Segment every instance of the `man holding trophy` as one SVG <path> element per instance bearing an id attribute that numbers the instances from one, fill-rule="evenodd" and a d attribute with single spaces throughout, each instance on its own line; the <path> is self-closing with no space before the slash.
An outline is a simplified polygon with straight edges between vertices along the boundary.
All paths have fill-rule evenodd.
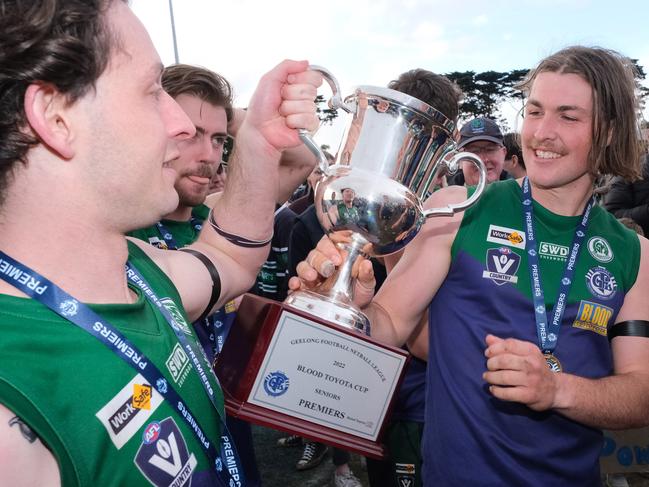
<path id="1" fill-rule="evenodd" d="M 522 146 L 529 178 L 490 184 L 477 204 L 466 211 L 425 223 L 373 300 L 373 278 L 369 262 L 357 260 L 352 273 L 358 277 L 354 298 L 369 319 L 372 338 L 397 346 L 407 342 L 423 316 L 429 313 L 428 369 L 423 450 L 424 485 L 598 485 L 601 429 L 621 429 L 648 425 L 649 398 L 649 310 L 649 243 L 627 231 L 591 199 L 596 175 L 613 174 L 632 179 L 639 175 L 640 147 L 635 120 L 636 112 L 635 83 L 630 61 L 617 53 L 599 48 L 570 47 L 548 57 L 530 72 L 522 87 L 527 96 L 522 134 Z M 321 281 L 319 270 L 343 263 L 340 251 L 325 238 L 298 268 L 299 278 L 291 282 L 292 289 L 311 289 Z M 425 202 L 425 208 L 441 207 L 465 200 L 474 190 L 455 186 L 438 191 Z"/>

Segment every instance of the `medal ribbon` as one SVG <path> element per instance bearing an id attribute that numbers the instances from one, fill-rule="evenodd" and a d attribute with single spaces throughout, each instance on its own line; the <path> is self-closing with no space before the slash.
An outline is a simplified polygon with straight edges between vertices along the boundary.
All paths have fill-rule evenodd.
<path id="1" fill-rule="evenodd" d="M 561 323 L 567 304 L 568 295 L 571 287 L 578 256 L 584 241 L 591 210 L 594 204 L 594 196 L 591 197 L 582 215 L 574 235 L 569 256 L 564 269 L 557 297 L 549 320 L 545 307 L 544 294 L 541 279 L 538 255 L 538 245 L 535 238 L 533 205 L 529 181 L 526 176 L 523 180 L 521 200 L 523 207 L 524 226 L 526 230 L 528 259 L 527 259 L 532 291 L 538 340 L 541 351 L 545 354 L 552 354 L 557 346 Z"/>
<path id="2" fill-rule="evenodd" d="M 175 333 L 191 360 L 203 386 L 220 420 L 222 429 L 219 453 L 213 443 L 207 437 L 197 418 L 156 366 L 133 344 L 111 324 L 102 318 L 85 304 L 80 302 L 43 276 L 0 251 L 0 278 L 19 289 L 31 298 L 36 300 L 60 316 L 91 334 L 144 377 L 169 403 L 175 406 L 176 411 L 188 425 L 215 468 L 220 482 L 223 486 L 244 486 L 243 470 L 227 427 L 218 407 L 210 375 L 213 381 L 218 382 L 210 368 L 201 349 L 189 341 L 180 327 L 146 281 L 129 262 L 126 266 L 127 278 L 137 286 L 148 300 L 156 306 Z"/>

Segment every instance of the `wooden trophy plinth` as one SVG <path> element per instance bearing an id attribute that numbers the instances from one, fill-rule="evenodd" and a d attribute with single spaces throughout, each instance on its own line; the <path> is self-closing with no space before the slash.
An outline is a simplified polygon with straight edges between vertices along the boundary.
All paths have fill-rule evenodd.
<path id="1" fill-rule="evenodd" d="M 385 421 L 389 414 L 409 357 L 404 350 L 382 344 L 356 331 L 333 324 L 284 304 L 247 294 L 243 299 L 222 351 L 215 364 L 215 370 L 224 391 L 226 411 L 230 415 L 252 423 L 280 430 L 378 459 L 385 457 L 386 451 L 381 442 Z"/>

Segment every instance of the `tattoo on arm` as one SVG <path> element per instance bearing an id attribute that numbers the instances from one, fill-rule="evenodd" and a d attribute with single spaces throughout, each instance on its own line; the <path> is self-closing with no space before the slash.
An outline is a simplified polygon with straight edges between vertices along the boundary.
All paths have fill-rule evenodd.
<path id="1" fill-rule="evenodd" d="M 24 421 L 15 415 L 9 422 L 9 426 L 17 425 L 22 435 L 25 439 L 31 443 L 34 443 L 38 438 L 37 436 L 26 423 L 22 422 Z"/>

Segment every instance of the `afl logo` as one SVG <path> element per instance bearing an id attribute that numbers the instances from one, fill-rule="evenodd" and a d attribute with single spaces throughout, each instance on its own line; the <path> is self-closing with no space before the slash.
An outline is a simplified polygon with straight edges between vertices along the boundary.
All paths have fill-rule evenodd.
<path id="1" fill-rule="evenodd" d="M 615 278 L 608 270 L 603 267 L 598 266 L 589 270 L 586 275 L 586 283 L 589 290 L 593 296 L 606 300 L 611 299 L 615 294 L 617 290 L 617 284 Z"/>
<path id="2" fill-rule="evenodd" d="M 596 236 L 589 239 L 587 246 L 590 253 L 593 258 L 600 262 L 605 263 L 609 262 L 614 258 L 613 252 L 608 242 L 604 238 Z"/>
<path id="3" fill-rule="evenodd" d="M 159 422 L 154 422 L 147 425 L 143 433 L 143 443 L 148 445 L 154 442 L 158 439 L 161 429 Z"/>
<path id="4" fill-rule="evenodd" d="M 276 371 L 268 374 L 264 380 L 264 389 L 269 396 L 275 397 L 280 396 L 285 393 L 288 389 L 289 385 L 289 379 L 284 373 L 280 371 Z"/>

